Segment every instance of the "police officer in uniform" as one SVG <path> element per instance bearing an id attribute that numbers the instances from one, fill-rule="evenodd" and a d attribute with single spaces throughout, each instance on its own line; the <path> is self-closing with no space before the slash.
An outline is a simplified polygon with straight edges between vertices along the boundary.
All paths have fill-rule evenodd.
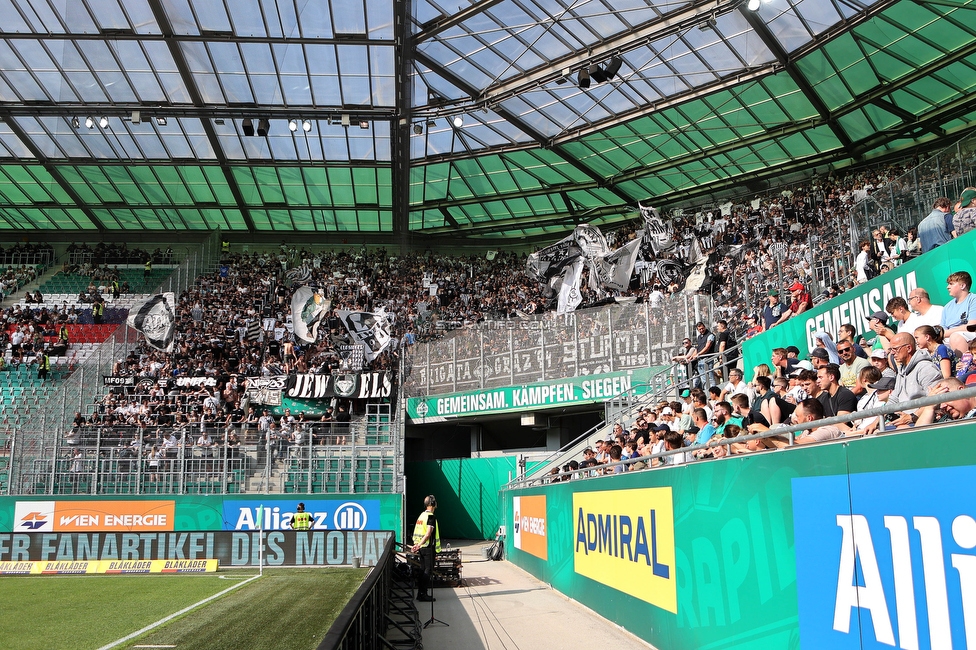
<path id="1" fill-rule="evenodd" d="M 290 524 L 292 529 L 298 531 L 305 531 L 311 529 L 311 514 L 305 511 L 305 507 L 304 503 L 298 503 L 296 512 L 293 516 Z"/>
<path id="2" fill-rule="evenodd" d="M 423 572 L 419 580 L 417 601 L 432 602 L 436 600 L 430 592 L 430 584 L 433 571 L 435 554 L 441 550 L 439 530 L 434 512 L 437 506 L 436 498 L 432 495 L 428 495 L 424 500 L 426 510 L 420 514 L 414 528 L 413 535 L 414 544 L 411 548 L 411 552 L 420 554 Z"/>

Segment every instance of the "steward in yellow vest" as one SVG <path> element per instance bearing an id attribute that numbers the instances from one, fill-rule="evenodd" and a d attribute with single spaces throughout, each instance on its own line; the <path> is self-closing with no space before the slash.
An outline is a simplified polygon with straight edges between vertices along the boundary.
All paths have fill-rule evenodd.
<path id="1" fill-rule="evenodd" d="M 291 526 L 293 530 L 310 530 L 312 522 L 311 514 L 305 511 L 304 503 L 299 503 L 296 511 L 291 520 Z"/>

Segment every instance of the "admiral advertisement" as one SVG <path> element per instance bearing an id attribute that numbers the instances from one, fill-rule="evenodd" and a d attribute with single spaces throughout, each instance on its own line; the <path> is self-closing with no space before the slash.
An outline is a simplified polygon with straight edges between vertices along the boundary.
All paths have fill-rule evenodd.
<path id="1" fill-rule="evenodd" d="M 672 613 L 677 613 L 677 578 L 675 568 L 674 512 L 670 486 L 638 489 L 573 493 L 573 551 L 575 572 Z"/>

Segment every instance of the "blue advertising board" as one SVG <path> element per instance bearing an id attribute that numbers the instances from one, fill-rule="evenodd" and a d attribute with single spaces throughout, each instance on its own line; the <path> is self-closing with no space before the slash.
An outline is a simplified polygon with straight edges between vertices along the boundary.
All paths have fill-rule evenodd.
<path id="1" fill-rule="evenodd" d="M 304 499 L 305 510 L 312 515 L 312 530 L 372 530 L 380 527 L 380 501 L 376 499 L 356 499 L 343 498 L 339 499 Z M 257 499 L 241 500 L 225 499 L 223 503 L 223 530 L 257 530 L 259 522 L 258 514 L 260 508 L 264 508 L 262 525 L 265 530 L 289 530 L 296 503 L 290 502 L 286 505 L 274 501 Z"/>
<path id="2" fill-rule="evenodd" d="M 976 647 L 976 510 L 970 488 L 976 484 L 976 467 L 964 466 L 797 478 L 792 480 L 800 639 L 802 649 L 831 648 L 835 650 L 885 648 L 941 649 Z"/>

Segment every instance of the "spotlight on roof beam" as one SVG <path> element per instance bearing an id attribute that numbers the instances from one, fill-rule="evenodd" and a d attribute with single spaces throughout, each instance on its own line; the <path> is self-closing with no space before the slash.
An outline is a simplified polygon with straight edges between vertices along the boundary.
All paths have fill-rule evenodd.
<path id="1" fill-rule="evenodd" d="M 591 65 L 588 71 L 590 79 L 595 83 L 602 83 L 608 80 L 603 70 L 600 66 L 596 65 Z"/>
<path id="2" fill-rule="evenodd" d="M 257 131 L 257 135 L 263 137 L 267 136 L 270 129 L 270 121 L 266 118 L 261 118 L 258 123 Z"/>
<path id="3" fill-rule="evenodd" d="M 432 119 L 428 119 L 427 124 L 428 130 L 436 126 L 436 120 Z"/>
<path id="4" fill-rule="evenodd" d="M 292 119 L 293 120 L 289 120 L 288 126 L 290 131 L 294 132 L 298 130 L 298 125 L 296 120 Z"/>
<path id="5" fill-rule="evenodd" d="M 747 8 L 751 11 L 758 11 L 761 4 L 761 0 L 748 0 Z"/>
<path id="6" fill-rule="evenodd" d="M 369 127 L 369 122 L 365 120 L 361 120 L 359 123 L 360 128 L 365 130 L 370 128 Z"/>
<path id="7" fill-rule="evenodd" d="M 109 122 L 107 117 L 106 116 L 102 116 L 99 120 L 99 126 L 104 129 L 108 127 Z"/>
<path id="8" fill-rule="evenodd" d="M 351 126 L 350 125 L 350 116 L 347 114 L 342 114 L 340 120 L 341 125 L 345 127 Z"/>
<path id="9" fill-rule="evenodd" d="M 613 79 L 618 73 L 622 65 L 622 58 L 614 56 L 609 60 L 604 70 L 605 75 L 608 80 Z"/>
<path id="10" fill-rule="evenodd" d="M 78 117 L 76 116 L 75 116 L 71 118 L 71 126 L 76 129 L 80 128 L 80 122 Z"/>
<path id="11" fill-rule="evenodd" d="M 309 132 L 311 129 L 312 125 L 310 121 L 311 120 L 303 120 L 302 123 L 302 128 L 304 132 Z"/>
<path id="12" fill-rule="evenodd" d="M 166 126 L 167 124 L 167 118 L 165 117 L 155 117 L 156 124 L 159 126 Z"/>
<path id="13" fill-rule="evenodd" d="M 423 133 L 423 126 L 418 123 L 413 125 L 413 133 L 417 135 L 419 135 Z"/>
<path id="14" fill-rule="evenodd" d="M 131 111 L 130 121 L 134 124 L 141 124 L 141 112 L 137 110 Z"/>
<path id="15" fill-rule="evenodd" d="M 254 135 L 254 128 L 252 120 L 249 118 L 244 118 L 241 123 L 241 127 L 243 135 L 249 137 Z"/>
<path id="16" fill-rule="evenodd" d="M 579 88 L 586 89 L 590 87 L 590 77 L 588 68 L 583 68 L 579 71 L 577 79 Z"/>
<path id="17" fill-rule="evenodd" d="M 453 118 L 453 125 L 457 128 L 459 128 L 463 126 L 463 117 L 460 115 L 458 115 Z"/>
<path id="18" fill-rule="evenodd" d="M 85 126 L 89 129 L 93 129 L 95 124 L 94 120 L 91 116 L 87 116 L 85 122 Z"/>

